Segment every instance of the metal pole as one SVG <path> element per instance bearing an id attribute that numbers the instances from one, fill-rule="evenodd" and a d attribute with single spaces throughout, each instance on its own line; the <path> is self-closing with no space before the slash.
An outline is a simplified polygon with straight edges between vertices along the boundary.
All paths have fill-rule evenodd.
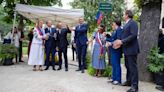
<path id="1" fill-rule="evenodd" d="M 12 33 L 12 37 L 11 41 L 13 41 L 14 29 L 16 21 L 16 11 L 14 11 L 14 15 L 13 24 Z"/>

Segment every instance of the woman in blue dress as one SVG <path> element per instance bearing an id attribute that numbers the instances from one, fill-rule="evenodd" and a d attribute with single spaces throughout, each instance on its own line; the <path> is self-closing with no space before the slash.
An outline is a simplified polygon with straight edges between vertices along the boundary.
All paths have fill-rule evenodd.
<path id="1" fill-rule="evenodd" d="M 121 48 L 115 49 L 112 47 L 112 44 L 115 40 L 120 39 L 122 31 L 121 26 L 121 21 L 119 20 L 115 20 L 112 25 L 113 30 L 114 30 L 112 34 L 110 39 L 106 41 L 109 41 L 106 43 L 110 45 L 107 46 L 109 46 L 110 54 L 111 52 L 111 57 L 112 71 L 112 84 L 117 85 L 121 83 L 121 69 L 120 62 L 122 54 L 122 52 Z"/>
<path id="2" fill-rule="evenodd" d="M 105 70 L 106 65 L 105 60 L 105 36 L 103 36 L 103 32 L 105 31 L 105 26 L 104 25 L 100 25 L 98 29 L 98 31 L 93 34 L 93 39 L 91 40 L 95 40 L 95 42 L 93 46 L 92 61 L 92 66 L 95 70 L 96 68 L 96 72 L 95 76 L 100 77 L 101 76 L 101 72 L 104 68 Z"/>

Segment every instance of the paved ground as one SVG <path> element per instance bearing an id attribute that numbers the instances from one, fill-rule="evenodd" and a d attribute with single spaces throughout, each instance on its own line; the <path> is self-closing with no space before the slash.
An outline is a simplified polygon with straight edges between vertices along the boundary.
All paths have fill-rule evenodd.
<path id="1" fill-rule="evenodd" d="M 106 78 L 98 78 L 90 76 L 87 73 L 83 74 L 80 73 L 75 71 L 77 68 L 77 62 L 73 61 L 70 60 L 71 56 L 70 50 L 68 51 L 69 61 L 69 71 L 67 72 L 64 71 L 64 69 L 61 71 L 54 71 L 50 70 L 41 72 L 39 71 L 36 72 L 32 71 L 32 66 L 28 66 L 27 63 L 21 63 L 11 66 L 0 66 L 0 92 L 127 92 L 125 91 L 129 88 L 128 87 L 116 86 L 114 86 L 106 82 L 109 80 Z M 160 92 L 155 89 L 155 85 L 151 83 L 141 82 L 140 81 L 139 89 L 140 87 L 139 92 Z M 123 81 L 124 79 L 125 73 L 123 70 Z M 25 57 L 25 61 L 27 62 L 27 60 Z"/>

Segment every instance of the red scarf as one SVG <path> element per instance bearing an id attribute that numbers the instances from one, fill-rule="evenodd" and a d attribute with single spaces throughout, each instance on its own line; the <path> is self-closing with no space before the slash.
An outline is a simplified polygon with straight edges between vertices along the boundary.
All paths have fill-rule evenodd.
<path id="1" fill-rule="evenodd" d="M 39 33 L 39 35 L 43 36 L 43 34 L 40 28 L 38 27 L 36 27 L 36 29 Z M 46 39 L 42 38 L 43 44 L 44 46 L 44 40 Z"/>
<path id="2" fill-rule="evenodd" d="M 96 40 L 99 44 L 101 46 L 100 50 L 100 54 L 103 55 L 104 51 L 104 48 L 101 41 L 99 32 L 97 32 L 96 35 Z"/>

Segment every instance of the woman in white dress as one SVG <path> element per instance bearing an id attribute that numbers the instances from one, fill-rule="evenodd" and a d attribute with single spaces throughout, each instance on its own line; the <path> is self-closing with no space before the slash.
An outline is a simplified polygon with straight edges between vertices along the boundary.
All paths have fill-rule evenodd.
<path id="1" fill-rule="evenodd" d="M 48 36 L 46 36 L 43 29 L 42 30 L 43 21 L 40 20 L 36 26 L 33 31 L 34 34 L 31 46 L 31 47 L 28 63 L 29 65 L 33 65 L 34 67 L 33 71 L 40 70 L 38 71 L 43 71 L 42 66 L 43 64 L 44 66 L 44 40 L 47 39 Z M 38 70 L 37 68 L 36 70 L 36 66 L 39 66 Z"/>

